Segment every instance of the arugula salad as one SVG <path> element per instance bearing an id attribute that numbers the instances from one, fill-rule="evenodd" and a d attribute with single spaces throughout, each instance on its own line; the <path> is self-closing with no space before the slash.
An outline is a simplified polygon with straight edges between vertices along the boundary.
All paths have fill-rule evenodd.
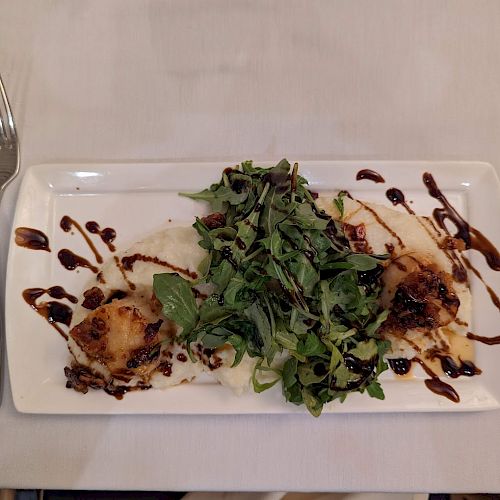
<path id="1" fill-rule="evenodd" d="M 390 345 L 376 333 L 389 314 L 379 306 L 383 262 L 388 256 L 352 252 L 343 231 L 342 223 L 333 219 L 318 208 L 315 202 L 316 194 L 309 190 L 307 180 L 298 174 L 298 167 L 283 159 L 272 169 L 256 167 L 250 161 L 224 171 L 219 182 L 198 193 L 181 195 L 210 204 L 211 215 L 197 219 L 193 225 L 200 237 L 199 245 L 209 252 L 199 268 L 201 277 L 194 281 L 169 273 L 154 275 L 153 285 L 155 296 L 161 302 L 163 315 L 183 328 L 176 341 L 185 345 L 194 362 L 193 345 L 213 349 L 229 344 L 235 349 L 234 367 L 246 356 L 257 359 L 252 379 L 254 392 L 260 393 L 280 382 L 285 400 L 306 407 L 313 416 L 320 416 L 324 404 L 336 400 L 343 402 L 351 392 L 360 392 L 379 399 L 385 398 L 378 377 L 388 367 L 382 358 Z M 209 284 L 212 292 L 199 306 L 193 289 L 200 284 Z M 340 193 L 334 201 L 342 217 L 344 193 Z"/>

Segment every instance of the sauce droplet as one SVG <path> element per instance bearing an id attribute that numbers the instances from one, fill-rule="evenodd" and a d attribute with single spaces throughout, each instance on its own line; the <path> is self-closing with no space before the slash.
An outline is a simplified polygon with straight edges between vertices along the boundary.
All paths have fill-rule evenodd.
<path id="1" fill-rule="evenodd" d="M 460 398 L 458 394 L 452 386 L 444 382 L 436 377 L 437 378 L 426 379 L 424 382 L 427 388 L 434 393 L 445 397 L 453 402 L 457 403 L 460 402 Z"/>
<path id="2" fill-rule="evenodd" d="M 15 231 L 15 243 L 19 246 L 27 248 L 34 250 L 42 250 L 50 252 L 49 244 L 49 240 L 47 236 L 41 231 L 33 228 L 23 227 L 18 227 Z"/>
<path id="3" fill-rule="evenodd" d="M 112 242 L 116 239 L 116 232 L 113 228 L 107 227 L 101 230 L 99 224 L 94 221 L 88 221 L 85 226 L 88 231 L 93 234 L 98 234 L 103 242 L 107 245 L 108 249 L 113 253 L 116 249 Z"/>
<path id="4" fill-rule="evenodd" d="M 411 368 L 411 364 L 412 364 L 411 360 L 403 358 L 399 358 L 397 359 L 389 359 L 388 362 L 391 369 L 395 374 L 400 375 L 404 375 L 408 374 Z"/>
<path id="5" fill-rule="evenodd" d="M 22 295 L 27 304 L 46 320 L 51 326 L 55 328 L 64 339 L 68 339 L 67 335 L 58 324 L 70 325 L 72 317 L 72 309 L 65 304 L 57 301 L 37 302 L 40 297 L 46 293 L 51 297 L 60 299 L 65 298 L 73 303 L 77 303 L 77 298 L 72 295 L 67 293 L 61 286 L 54 286 L 47 289 L 39 288 L 29 288 L 24 290 Z"/>
<path id="6" fill-rule="evenodd" d="M 401 205 L 406 209 L 409 214 L 414 215 L 416 214 L 410 207 L 406 201 L 404 193 L 400 189 L 396 188 L 391 188 L 386 191 L 386 196 L 391 202 L 394 206 Z"/>
<path id="7" fill-rule="evenodd" d="M 358 172 L 356 176 L 356 180 L 363 180 L 365 179 L 370 180 L 376 183 L 384 183 L 385 179 L 377 172 L 373 170 L 367 169 L 363 169 Z"/>
<path id="8" fill-rule="evenodd" d="M 461 376 L 465 376 L 469 377 L 480 374 L 483 372 L 471 361 L 464 361 L 460 360 L 460 364 L 457 363 L 451 356 L 447 355 L 442 355 L 438 354 L 434 356 L 440 359 L 443 372 L 451 378 L 457 378 Z"/>
<path id="9" fill-rule="evenodd" d="M 61 264 L 68 270 L 73 270 L 79 267 L 89 268 L 92 272 L 97 273 L 99 269 L 93 265 L 86 259 L 73 253 L 73 252 L 67 249 L 63 249 L 58 252 L 58 258 Z"/>

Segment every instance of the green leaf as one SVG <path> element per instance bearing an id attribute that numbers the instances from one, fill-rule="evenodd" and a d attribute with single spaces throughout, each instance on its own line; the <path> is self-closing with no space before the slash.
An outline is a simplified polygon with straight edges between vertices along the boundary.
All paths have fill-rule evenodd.
<path id="1" fill-rule="evenodd" d="M 298 339 L 296 335 L 292 332 L 287 329 L 283 321 L 278 321 L 276 327 L 275 340 L 277 344 L 286 349 L 291 350 L 296 350 L 298 343 Z"/>
<path id="2" fill-rule="evenodd" d="M 222 260 L 218 266 L 212 268 L 211 273 L 211 281 L 216 287 L 216 289 L 219 294 L 222 293 L 236 272 L 232 263 L 227 260 Z"/>
<path id="3" fill-rule="evenodd" d="M 210 232 L 206 225 L 202 221 L 202 220 L 197 217 L 195 222 L 192 227 L 198 232 L 202 239 L 198 241 L 199 246 L 207 250 L 211 250 L 213 247 L 213 239 L 210 235 Z"/>
<path id="4" fill-rule="evenodd" d="M 220 296 L 217 294 L 213 294 L 204 300 L 200 307 L 199 311 L 200 321 L 207 323 L 217 323 L 226 318 L 232 315 L 233 311 L 232 309 L 225 307 L 220 305 Z"/>
<path id="5" fill-rule="evenodd" d="M 255 365 L 252 377 L 252 381 L 254 392 L 259 393 L 269 389 L 275 385 L 281 378 L 281 377 L 278 371 L 268 367 L 262 366 L 262 359 Z M 257 377 L 258 372 L 272 372 L 278 376 L 275 379 L 269 382 L 260 382 Z"/>
<path id="6" fill-rule="evenodd" d="M 336 369 L 333 375 L 334 377 L 336 386 L 342 388 L 346 388 L 349 382 L 356 379 L 358 376 L 347 369 L 344 363 L 341 363 Z"/>
<path id="7" fill-rule="evenodd" d="M 309 334 L 305 341 L 300 341 L 297 347 L 297 352 L 304 356 L 316 356 L 324 353 L 326 348 L 319 338 L 313 334 Z"/>
<path id="8" fill-rule="evenodd" d="M 254 323 L 259 334 L 263 347 L 262 351 L 265 357 L 271 362 L 276 351 L 273 347 L 274 344 L 271 333 L 271 326 L 268 318 L 262 307 L 261 307 L 256 303 L 254 303 L 244 311 L 244 315 Z"/>
<path id="9" fill-rule="evenodd" d="M 204 281 L 210 270 L 211 265 L 212 261 L 212 254 L 208 253 L 202 260 L 199 265 L 197 270 L 201 276 L 201 280 L 200 278 L 199 281 Z"/>
<path id="10" fill-rule="evenodd" d="M 370 323 L 365 327 L 365 331 L 368 336 L 375 336 L 379 328 L 387 318 L 389 314 L 389 310 L 383 310 L 383 311 L 379 313 L 374 321 Z"/>
<path id="11" fill-rule="evenodd" d="M 374 379 L 366 388 L 367 391 L 370 396 L 378 399 L 383 400 L 385 399 L 385 395 L 381 386 L 379 382 L 375 380 Z"/>
<path id="12" fill-rule="evenodd" d="M 286 189 L 289 185 L 289 181 L 288 176 L 290 169 L 290 163 L 286 159 L 282 159 L 276 166 L 268 170 L 266 177 L 267 181 L 272 185 L 277 187 Z"/>
<path id="13" fill-rule="evenodd" d="M 293 215 L 292 220 L 299 224 L 302 228 L 308 229 L 325 230 L 327 226 L 329 221 L 326 219 L 319 218 L 315 213 L 310 205 L 305 203 L 298 206 Z"/>
<path id="14" fill-rule="evenodd" d="M 269 236 L 275 231 L 277 225 L 288 217 L 293 212 L 298 204 L 284 199 L 283 193 L 278 193 L 277 188 L 274 186 L 270 188 L 260 221 L 260 225 L 264 230 L 266 235 Z"/>
<path id="15" fill-rule="evenodd" d="M 353 254 L 346 257 L 347 262 L 353 265 L 353 267 L 355 270 L 363 272 L 372 270 L 376 268 L 380 261 L 372 256 L 364 254 Z"/>
<path id="16" fill-rule="evenodd" d="M 315 398 L 314 394 L 309 390 L 305 388 L 302 391 L 303 401 L 311 415 L 315 417 L 319 417 L 321 413 L 323 405 L 321 401 L 316 397 Z"/>
<path id="17" fill-rule="evenodd" d="M 238 335 L 233 334 L 227 338 L 227 342 L 231 344 L 235 350 L 235 357 L 231 367 L 238 366 L 241 361 L 247 349 L 247 342 L 245 338 Z"/>
<path id="18" fill-rule="evenodd" d="M 342 220 L 344 215 L 344 199 L 346 195 L 346 191 L 342 191 L 340 192 L 339 192 L 337 197 L 333 201 L 340 215 L 340 220 Z"/>
<path id="19" fill-rule="evenodd" d="M 234 310 L 243 310 L 255 301 L 255 293 L 246 279 L 239 273 L 237 273 L 230 280 L 224 292 L 224 306 L 225 306 Z"/>
<path id="20" fill-rule="evenodd" d="M 299 364 L 297 372 L 302 385 L 307 386 L 319 383 L 327 377 L 328 371 L 325 366 L 323 361 L 318 362 L 308 363 L 303 363 Z M 317 372 L 317 365 L 322 365 L 323 369 L 320 376 Z"/>
<path id="21" fill-rule="evenodd" d="M 370 340 L 359 342 L 355 347 L 348 352 L 359 359 L 363 361 L 368 361 L 377 356 L 378 352 L 377 345 L 374 339 L 368 339 Z"/>
<path id="22" fill-rule="evenodd" d="M 162 305 L 162 311 L 165 317 L 166 317 L 183 328 L 181 338 L 185 338 L 194 328 L 198 320 L 198 311 L 195 299 L 189 282 L 182 278 L 178 274 L 164 273 L 162 274 L 155 274 L 153 277 L 153 287 L 155 295 Z"/>
<path id="23" fill-rule="evenodd" d="M 307 297 L 312 297 L 314 289 L 319 280 L 319 273 L 307 257 L 302 254 L 300 254 L 297 258 L 290 261 L 288 267 L 292 275 L 296 277 L 296 281 L 301 289 L 303 294 Z"/>
<path id="24" fill-rule="evenodd" d="M 343 357 L 341 353 L 338 348 L 334 345 L 332 345 L 331 348 L 331 356 L 329 366 L 329 371 L 330 373 L 334 373 L 334 372 L 339 365 L 343 360 Z"/>
<path id="25" fill-rule="evenodd" d="M 214 190 L 210 189 L 206 189 L 197 193 L 178 193 L 182 196 L 195 200 L 201 200 L 209 202 L 213 211 L 219 212 L 224 209 L 224 203 L 228 203 L 232 205 L 237 205 L 245 201 L 247 197 L 247 192 L 244 191 L 240 193 L 235 192 L 229 187 L 221 185 Z"/>
<path id="26" fill-rule="evenodd" d="M 296 377 L 297 373 L 298 363 L 297 359 L 293 358 L 288 358 L 286 362 L 284 363 L 282 371 L 282 376 L 283 384 L 285 388 L 290 388 L 298 382 Z"/>

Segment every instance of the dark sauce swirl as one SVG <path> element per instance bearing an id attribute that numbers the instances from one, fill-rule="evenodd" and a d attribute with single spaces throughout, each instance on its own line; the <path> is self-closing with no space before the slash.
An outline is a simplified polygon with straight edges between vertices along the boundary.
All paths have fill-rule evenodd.
<path id="1" fill-rule="evenodd" d="M 406 201 L 404 193 L 400 189 L 396 188 L 391 188 L 386 191 L 386 196 L 389 200 L 395 206 L 400 205 L 404 207 L 410 215 L 415 215 L 415 213 L 410 207 Z"/>
<path id="2" fill-rule="evenodd" d="M 134 265 L 136 261 L 148 262 L 156 264 L 161 266 L 166 267 L 174 271 L 189 277 L 192 279 L 196 279 L 198 276 L 196 272 L 183 268 L 174 265 L 166 261 L 164 261 L 155 256 L 149 256 L 138 253 L 128 256 L 122 257 L 121 262 L 125 271 L 132 271 Z"/>
<path id="3" fill-rule="evenodd" d="M 478 230 L 468 224 L 450 203 L 438 187 L 433 177 L 429 172 L 423 173 L 423 181 L 427 189 L 430 196 L 438 200 L 441 204 L 443 208 L 436 208 L 433 213 L 434 218 L 441 229 L 448 232 L 445 223 L 446 219 L 450 220 L 455 226 L 457 231 L 453 237 L 463 239 L 466 249 L 472 249 L 481 253 L 485 259 L 489 267 L 496 271 L 500 271 L 500 254 L 493 244 Z"/>
<path id="4" fill-rule="evenodd" d="M 63 249 L 58 252 L 58 258 L 61 264 L 68 270 L 73 270 L 79 267 L 87 268 L 96 273 L 98 272 L 98 268 L 90 263 L 87 259 L 75 254 L 71 251 L 67 249 Z"/>
<path id="5" fill-rule="evenodd" d="M 62 217 L 60 222 L 60 226 L 63 231 L 68 232 L 74 227 L 82 236 L 93 253 L 97 262 L 97 263 L 101 264 L 103 262 L 103 258 L 97 250 L 94 244 L 78 222 L 73 219 L 70 216 L 66 215 Z M 84 267 L 89 267 L 87 266 L 81 266 Z"/>
<path id="6" fill-rule="evenodd" d="M 384 183 L 385 179 L 377 172 L 373 170 L 367 169 L 363 169 L 359 171 L 358 172 L 356 176 L 356 180 L 363 180 L 365 179 L 370 180 L 376 183 Z"/>
<path id="7" fill-rule="evenodd" d="M 399 358 L 395 359 L 388 359 L 388 363 L 392 371 L 397 375 L 403 376 L 410 372 L 412 363 L 411 360 L 404 358 Z"/>
<path id="8" fill-rule="evenodd" d="M 99 224 L 94 221 L 89 221 L 85 224 L 85 228 L 91 233 L 94 234 L 98 234 L 103 242 L 107 245 L 108 249 L 113 253 L 116 249 L 112 242 L 116 239 L 116 232 L 113 228 L 107 227 L 101 230 Z"/>
<path id="9" fill-rule="evenodd" d="M 500 336 L 490 337 L 480 336 L 470 332 L 467 333 L 467 338 L 474 340 L 487 345 L 500 345 Z"/>
<path id="10" fill-rule="evenodd" d="M 42 250 L 50 252 L 49 244 L 49 240 L 47 236 L 41 231 L 37 229 L 25 227 L 19 227 L 15 229 L 15 243 L 19 246 L 27 248 L 33 250 Z"/>
<path id="11" fill-rule="evenodd" d="M 22 295 L 26 303 L 40 315 L 66 340 L 69 338 L 63 329 L 58 324 L 62 324 L 69 327 L 73 313 L 71 308 L 67 305 L 58 301 L 46 301 L 37 302 L 42 295 L 47 294 L 53 298 L 61 299 L 65 298 L 73 303 L 77 303 L 77 298 L 66 292 L 61 286 L 54 286 L 47 289 L 39 288 L 29 288 L 24 290 Z"/>

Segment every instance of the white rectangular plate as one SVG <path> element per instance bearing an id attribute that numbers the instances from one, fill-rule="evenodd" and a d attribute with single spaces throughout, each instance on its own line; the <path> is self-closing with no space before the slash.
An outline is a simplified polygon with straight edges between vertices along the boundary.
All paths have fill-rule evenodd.
<path id="1" fill-rule="evenodd" d="M 101 391 L 90 391 L 85 395 L 66 389 L 63 368 L 70 360 L 64 339 L 23 301 L 22 292 L 25 288 L 59 285 L 78 297 L 91 273 L 86 269 L 71 272 L 63 268 L 56 257 L 59 249 L 68 248 L 92 261 L 92 255 L 78 234 L 64 233 L 58 225 L 62 217 L 68 215 L 83 224 L 93 219 L 103 227 L 110 226 L 117 230 L 117 250 L 125 250 L 130 244 L 161 227 L 192 224 L 195 215 L 205 214 L 205 205 L 176 195 L 180 191 L 197 191 L 218 180 L 227 163 L 156 163 L 41 165 L 27 169 L 20 192 L 10 243 L 6 291 L 6 329 L 11 383 L 15 405 L 18 411 L 32 413 L 116 414 L 121 413 L 198 414 L 305 413 L 304 408 L 285 403 L 279 386 L 259 395 L 250 393 L 237 397 L 230 390 L 205 379 L 165 390 L 153 390 L 131 393 L 119 401 Z M 496 244 L 500 244 L 500 231 L 496 218 L 500 212 L 499 180 L 492 166 L 484 163 L 446 162 L 311 162 L 300 162 L 300 173 L 309 179 L 312 190 L 324 192 L 346 189 L 358 198 L 390 205 L 385 196 L 386 188 L 397 187 L 403 190 L 416 213 L 430 215 L 437 202 L 428 195 L 422 183 L 422 172 L 430 171 L 453 205 Z M 397 380 L 389 373 L 382 375 L 386 399 L 381 401 L 359 394 L 351 394 L 344 404 L 335 403 L 325 407 L 324 413 L 432 411 L 476 411 L 500 408 L 500 366 L 495 360 L 500 348 L 477 345 L 476 360 L 484 375 L 452 382 L 462 400 L 458 405 L 427 390 L 420 375 L 410 380 Z M 476 334 L 497 335 L 498 314 L 480 283 L 473 279 L 473 326 Z M 14 244 L 14 229 L 21 226 L 37 228 L 49 236 L 51 252 L 27 250 Z M 354 180 L 361 168 L 373 168 L 386 178 L 385 184 Z M 473 254 L 470 259 L 497 291 L 500 279 L 487 269 L 481 256 Z M 106 257 L 106 246 L 96 239 L 100 252 Z"/>

